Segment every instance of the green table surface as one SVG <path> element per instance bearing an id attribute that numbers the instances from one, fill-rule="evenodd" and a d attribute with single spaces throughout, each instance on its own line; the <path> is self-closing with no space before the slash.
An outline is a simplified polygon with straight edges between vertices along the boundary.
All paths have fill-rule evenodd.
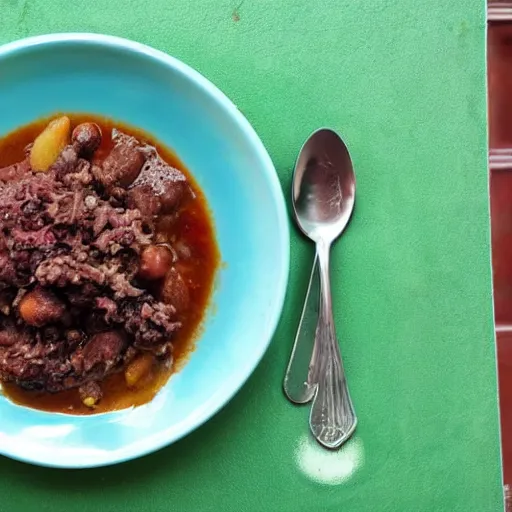
<path id="1" fill-rule="evenodd" d="M 284 398 L 280 386 L 298 322 L 314 248 L 292 229 L 290 284 L 282 318 L 267 355 L 235 399 L 203 427 L 176 444 L 139 460 L 108 468 L 77 471 L 49 470 L 0 458 L 0 512 L 192 511 L 258 512 L 263 511 L 497 511 L 503 508 L 490 261 L 486 112 L 485 17 L 483 0 L 370 0 L 162 0 L 136 1 L 0 0 L 0 42 L 43 33 L 74 31 L 102 32 L 131 38 L 165 51 L 191 65 L 220 87 L 250 120 L 270 152 L 288 199 L 293 162 L 304 139 L 316 128 L 327 125 L 340 131 L 351 150 L 358 180 L 356 212 L 348 232 L 335 247 L 333 275 L 335 315 L 351 392 L 360 419 L 356 435 L 340 452 L 324 452 L 307 436 L 308 407 L 293 407 Z"/>

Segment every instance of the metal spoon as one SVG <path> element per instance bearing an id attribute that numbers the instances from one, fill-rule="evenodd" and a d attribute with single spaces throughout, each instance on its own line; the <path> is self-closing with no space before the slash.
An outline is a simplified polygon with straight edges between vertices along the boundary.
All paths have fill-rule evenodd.
<path id="1" fill-rule="evenodd" d="M 315 334 L 319 316 L 320 286 L 320 278 L 318 272 L 318 258 L 316 254 L 315 256 L 300 320 L 297 329 L 293 347 L 283 384 L 284 392 L 290 401 L 297 404 L 305 404 L 313 399 L 316 389 L 316 383 L 312 379 L 312 362 Z"/>
<path id="2" fill-rule="evenodd" d="M 347 386 L 334 324 L 330 286 L 329 259 L 331 245 L 341 234 L 349 222 L 355 201 L 355 177 L 349 153 L 343 141 L 333 130 L 321 129 L 312 134 L 301 150 L 295 167 L 292 190 L 293 208 L 298 225 L 305 235 L 315 242 L 320 276 L 320 304 L 313 351 L 303 398 L 307 399 L 316 389 L 310 415 L 310 429 L 317 440 L 327 448 L 337 448 L 350 437 L 356 427 L 357 421 Z"/>
<path id="3" fill-rule="evenodd" d="M 316 389 L 316 382 L 312 379 L 313 367 L 312 360 L 316 329 L 318 321 L 320 292 L 320 278 L 318 270 L 318 257 L 315 255 L 301 315 L 297 330 L 291 355 L 283 384 L 283 388 L 286 395 L 291 402 L 303 405 L 313 399 Z M 300 152 L 296 165 L 302 160 Z"/>

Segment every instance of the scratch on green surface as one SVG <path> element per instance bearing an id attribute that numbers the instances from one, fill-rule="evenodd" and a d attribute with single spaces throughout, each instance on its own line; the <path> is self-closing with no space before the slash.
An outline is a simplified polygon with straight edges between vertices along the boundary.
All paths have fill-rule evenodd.
<path id="1" fill-rule="evenodd" d="M 234 9 L 232 13 L 232 18 L 234 22 L 239 22 L 241 18 L 240 17 L 240 9 L 242 6 L 245 0 L 241 0 L 241 1 Z"/>

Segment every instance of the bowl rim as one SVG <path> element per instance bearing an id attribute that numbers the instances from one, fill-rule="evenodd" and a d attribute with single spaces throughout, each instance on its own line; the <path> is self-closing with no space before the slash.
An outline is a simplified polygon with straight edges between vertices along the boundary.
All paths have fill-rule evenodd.
<path id="1" fill-rule="evenodd" d="M 202 92 L 208 96 L 229 115 L 248 139 L 262 163 L 271 192 L 274 198 L 281 241 L 279 248 L 280 258 L 276 263 L 280 268 L 279 280 L 275 283 L 276 307 L 268 319 L 268 338 L 254 358 L 236 371 L 235 376 L 226 382 L 177 432 L 165 429 L 116 451 L 106 452 L 106 456 L 85 462 L 70 458 L 48 460 L 15 448 L 7 443 L 0 443 L 0 454 L 19 461 L 47 467 L 70 468 L 85 468 L 107 466 L 127 461 L 152 453 L 177 441 L 195 430 L 205 423 L 225 406 L 243 386 L 259 364 L 274 337 L 284 304 L 288 282 L 290 262 L 290 237 L 288 217 L 284 196 L 274 165 L 264 145 L 249 122 L 230 99 L 216 86 L 200 73 L 178 59 L 150 46 L 117 36 L 85 32 L 64 32 L 28 37 L 4 44 L 0 46 L 0 63 L 5 59 L 35 47 L 62 45 L 69 43 L 81 43 L 85 45 L 100 46 L 137 53 L 157 62 L 185 76 L 201 88 Z M 183 423 L 181 422 L 174 426 L 175 431 Z"/>

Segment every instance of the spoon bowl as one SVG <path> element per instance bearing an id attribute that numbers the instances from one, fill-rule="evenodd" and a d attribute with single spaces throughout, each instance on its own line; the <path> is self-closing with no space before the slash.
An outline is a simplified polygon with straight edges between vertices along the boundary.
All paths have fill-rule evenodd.
<path id="1" fill-rule="evenodd" d="M 292 201 L 296 220 L 303 233 L 316 243 L 321 238 L 332 243 L 343 231 L 349 222 L 355 204 L 355 176 L 350 156 L 346 145 L 336 132 L 326 128 L 322 128 L 314 132 L 303 145 L 295 166 L 292 193 Z"/>

